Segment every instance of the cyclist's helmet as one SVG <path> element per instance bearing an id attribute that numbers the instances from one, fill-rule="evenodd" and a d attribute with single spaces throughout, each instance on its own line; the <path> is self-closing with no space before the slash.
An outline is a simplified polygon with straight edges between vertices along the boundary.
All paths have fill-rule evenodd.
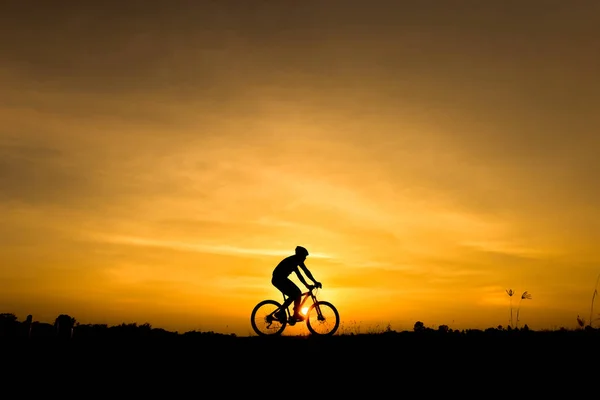
<path id="1" fill-rule="evenodd" d="M 306 257 L 309 255 L 307 249 L 301 246 L 297 246 L 295 249 L 295 254 L 299 256 Z"/>

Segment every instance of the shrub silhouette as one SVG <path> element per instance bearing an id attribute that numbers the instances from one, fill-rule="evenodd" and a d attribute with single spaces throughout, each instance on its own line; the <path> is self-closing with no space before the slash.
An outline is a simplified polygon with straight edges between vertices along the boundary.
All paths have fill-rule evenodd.
<path id="1" fill-rule="evenodd" d="M 413 329 L 414 332 L 416 332 L 420 333 L 425 331 L 425 327 L 423 322 L 419 321 L 415 322 Z"/>

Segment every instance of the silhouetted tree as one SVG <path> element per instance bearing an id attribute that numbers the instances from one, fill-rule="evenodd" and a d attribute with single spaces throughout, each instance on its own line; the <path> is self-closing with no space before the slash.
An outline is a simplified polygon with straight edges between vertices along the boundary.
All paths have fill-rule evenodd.
<path id="1" fill-rule="evenodd" d="M 0 322 L 8 321 L 12 322 L 16 322 L 17 321 L 17 317 L 15 314 L 9 313 L 0 313 Z"/>
<path id="2" fill-rule="evenodd" d="M 55 327 L 57 336 L 67 338 L 71 338 L 73 335 L 73 330 L 75 325 L 76 319 L 70 316 L 65 314 L 61 314 L 56 318 L 55 323 Z"/>
<path id="3" fill-rule="evenodd" d="M 0 313 L 0 337 L 15 336 L 19 323 L 17 322 L 17 318 L 15 314 L 9 313 Z"/>
<path id="4" fill-rule="evenodd" d="M 415 323 L 413 328 L 414 332 L 423 332 L 425 331 L 425 327 L 423 322 L 419 321 L 415 322 Z"/>

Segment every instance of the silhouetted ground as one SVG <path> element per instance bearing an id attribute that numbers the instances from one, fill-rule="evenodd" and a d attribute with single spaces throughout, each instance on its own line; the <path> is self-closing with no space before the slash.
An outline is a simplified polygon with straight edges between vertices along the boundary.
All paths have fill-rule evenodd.
<path id="1" fill-rule="evenodd" d="M 600 330 L 514 331 L 499 330 L 439 331 L 428 329 L 415 332 L 384 332 L 376 334 L 344 335 L 329 337 L 239 337 L 208 332 L 173 333 L 143 325 L 125 325 L 114 327 L 78 325 L 62 334 L 56 325 L 37 325 L 37 336 L 20 324 L 8 329 L 5 323 L 1 329 L 2 360 L 4 382 L 33 391 L 70 393 L 95 397 L 103 395 L 134 396 L 150 395 L 173 398 L 186 396 L 218 398 L 236 396 L 308 396 L 355 397 L 456 396 L 471 398 L 507 396 L 555 396 L 562 392 L 577 395 L 595 394 L 598 390 L 595 380 L 599 377 Z"/>

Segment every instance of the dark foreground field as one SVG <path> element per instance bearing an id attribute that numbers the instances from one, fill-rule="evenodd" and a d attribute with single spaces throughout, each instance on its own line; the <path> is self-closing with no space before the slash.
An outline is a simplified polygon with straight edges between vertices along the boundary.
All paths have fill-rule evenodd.
<path id="1" fill-rule="evenodd" d="M 28 391 L 42 390 L 48 394 L 87 396 L 113 395 L 117 397 L 130 396 L 221 398 L 236 396 L 260 396 L 359 397 L 363 398 L 453 396 L 472 398 L 519 396 L 566 396 L 597 395 L 600 360 L 600 330 L 573 331 L 472 331 L 468 333 L 427 331 L 423 332 L 403 332 L 325 337 L 239 337 L 209 333 L 190 333 L 183 335 L 134 335 L 95 337 L 76 337 L 4 338 L 2 362 L 4 383 Z"/>

